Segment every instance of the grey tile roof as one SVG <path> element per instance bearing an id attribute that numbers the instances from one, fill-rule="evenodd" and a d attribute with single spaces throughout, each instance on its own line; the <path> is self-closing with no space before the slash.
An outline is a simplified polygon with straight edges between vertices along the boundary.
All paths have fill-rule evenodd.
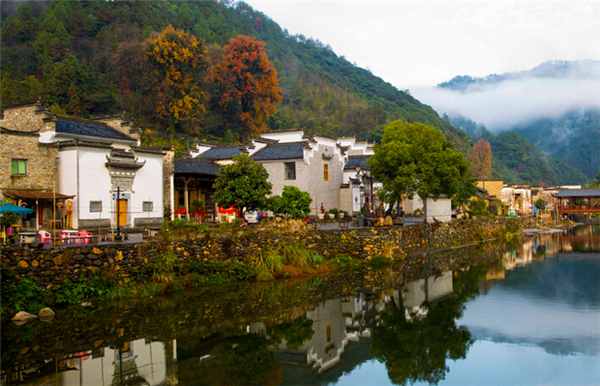
<path id="1" fill-rule="evenodd" d="M 233 158 L 233 156 L 240 154 L 240 146 L 231 147 L 215 148 L 209 150 L 199 155 L 197 158 L 211 158 L 215 159 L 224 158 Z"/>
<path id="2" fill-rule="evenodd" d="M 561 190 L 554 196 L 559 197 L 565 197 L 563 198 L 572 197 L 600 197 L 600 188 L 595 188 L 597 189 L 573 189 Z"/>
<path id="3" fill-rule="evenodd" d="M 286 144 L 279 144 L 269 145 L 264 148 L 253 154 L 252 158 L 257 161 L 273 160 L 294 159 L 303 158 L 304 154 L 303 149 L 304 143 L 288 143 Z"/>
<path id="4" fill-rule="evenodd" d="M 56 118 L 55 127 L 56 132 L 61 133 L 107 138 L 118 139 L 123 140 L 136 141 L 135 139 L 107 125 L 96 123 L 87 122 L 82 120 L 71 120 Z"/>
<path id="5" fill-rule="evenodd" d="M 344 169 L 355 169 L 359 166 L 363 169 L 369 169 L 369 167 L 367 163 L 367 158 L 368 160 L 370 156 L 349 156 L 348 161 L 345 166 Z"/>
<path id="6" fill-rule="evenodd" d="M 219 165 L 211 161 L 205 160 L 200 160 L 196 158 L 194 159 L 175 159 L 174 166 L 175 173 L 202 174 L 213 175 L 217 176 L 219 169 Z"/>

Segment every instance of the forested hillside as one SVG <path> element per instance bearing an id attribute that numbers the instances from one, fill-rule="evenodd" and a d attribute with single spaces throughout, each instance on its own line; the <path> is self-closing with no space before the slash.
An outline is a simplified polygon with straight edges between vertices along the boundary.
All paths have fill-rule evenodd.
<path id="1" fill-rule="evenodd" d="M 559 158 L 582 172 L 591 180 L 600 172 L 600 109 L 589 109 L 584 111 L 578 110 L 571 111 L 557 118 L 541 118 L 531 122 L 523 123 L 515 126 L 510 129 L 518 133 L 553 157 Z"/>
<path id="2" fill-rule="evenodd" d="M 585 175 L 561 159 L 550 157 L 537 147 L 518 133 L 514 132 L 504 132 L 497 135 L 492 134 L 483 124 L 478 124 L 463 116 L 451 118 L 451 123 L 462 129 L 473 139 L 483 138 L 490 143 L 493 154 L 492 167 L 492 178 L 503 178 L 506 183 L 527 183 L 533 185 L 541 185 L 550 186 L 560 184 L 583 184 L 588 180 Z"/>
<path id="3" fill-rule="evenodd" d="M 156 92 L 152 89 L 161 82 L 156 70 L 146 62 L 149 41 L 170 25 L 204 41 L 206 77 L 201 86 L 205 112 L 187 120 L 178 121 L 175 130 L 178 135 L 190 137 L 211 137 L 215 139 L 238 140 L 239 125 L 218 102 L 215 93 L 224 91 L 209 80 L 210 68 L 224 56 L 223 48 L 231 39 L 240 35 L 251 36 L 266 44 L 265 50 L 277 73 L 284 98 L 277 106 L 277 113 L 268 118 L 268 126 L 272 129 L 303 128 L 310 132 L 338 135 L 355 135 L 360 139 L 379 140 L 384 124 L 398 118 L 431 124 L 442 130 L 463 152 L 468 149 L 469 139 L 459 130 L 440 118 L 433 109 L 367 71 L 355 66 L 320 42 L 300 36 L 292 36 L 263 14 L 241 2 L 217 1 L 171 2 L 142 1 L 132 2 L 80 1 L 53 1 L 48 3 L 32 2 L 16 7 L 14 2 L 3 2 L 2 27 L 2 104 L 39 97 L 56 112 L 84 116 L 96 116 L 124 112 L 140 125 L 166 136 L 168 123 L 156 113 Z"/>

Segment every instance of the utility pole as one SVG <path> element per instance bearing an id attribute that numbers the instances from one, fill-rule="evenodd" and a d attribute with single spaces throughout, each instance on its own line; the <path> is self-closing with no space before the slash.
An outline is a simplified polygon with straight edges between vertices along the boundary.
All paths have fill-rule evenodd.
<path id="1" fill-rule="evenodd" d="M 122 237 L 120 233 L 120 189 L 119 185 L 117 189 L 116 208 L 116 216 L 117 230 L 117 234 L 115 237 L 115 241 L 121 241 Z"/>

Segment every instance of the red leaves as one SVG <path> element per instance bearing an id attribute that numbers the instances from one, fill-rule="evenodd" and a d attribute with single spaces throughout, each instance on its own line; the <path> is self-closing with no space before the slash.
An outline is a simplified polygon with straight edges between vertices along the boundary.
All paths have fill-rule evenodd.
<path id="1" fill-rule="evenodd" d="M 239 118 L 244 130 L 243 137 L 255 134 L 267 129 L 266 122 L 267 118 L 276 112 L 275 107 L 283 97 L 278 83 L 277 72 L 268 59 L 264 49 L 265 44 L 256 40 L 252 37 L 239 35 L 236 40 L 232 38 L 224 48 L 226 55 L 220 63 L 215 64 L 211 71 L 213 81 L 223 83 L 225 91 L 221 95 L 220 101 L 221 105 L 226 105 L 232 102 L 236 103 L 240 109 Z"/>

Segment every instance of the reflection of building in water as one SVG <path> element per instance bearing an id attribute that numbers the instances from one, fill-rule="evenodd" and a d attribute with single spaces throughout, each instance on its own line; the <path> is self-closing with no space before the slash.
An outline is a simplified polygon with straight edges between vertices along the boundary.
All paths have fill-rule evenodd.
<path id="1" fill-rule="evenodd" d="M 565 234 L 561 235 L 560 242 L 560 252 L 596 253 L 600 252 L 600 228 L 592 226 L 587 226 L 585 227 L 579 227 L 568 230 L 567 229 Z"/>
<path id="2" fill-rule="evenodd" d="M 453 294 L 453 283 L 452 272 L 448 271 L 438 277 L 431 277 L 414 281 L 407 284 L 400 290 L 395 290 L 393 295 L 397 305 L 402 303 L 405 308 L 405 316 L 408 321 L 415 319 L 422 319 L 427 315 L 428 311 L 427 303 L 434 303 L 442 300 Z"/>
<path id="3" fill-rule="evenodd" d="M 304 342 L 300 348 L 296 349 L 288 349 L 285 339 L 278 348 L 277 359 L 289 364 L 294 363 L 300 365 L 310 365 L 320 373 L 338 364 L 348 342 L 348 335 L 346 332 L 346 320 L 342 313 L 342 303 L 341 299 L 329 300 L 324 302 L 313 310 L 307 312 L 307 317 L 313 321 L 312 329 L 314 333 L 311 339 Z M 263 323 L 252 323 L 247 331 L 251 332 L 264 334 L 265 330 Z"/>
<path id="4" fill-rule="evenodd" d="M 380 314 L 385 308 L 385 301 L 371 300 L 366 299 L 365 294 L 361 294 L 357 297 L 347 297 L 341 299 L 342 305 L 342 311 L 345 318 L 346 329 L 349 341 L 358 342 L 360 338 L 369 338 L 371 335 L 372 320 L 378 320 Z"/>
<path id="5" fill-rule="evenodd" d="M 78 358 L 64 360 L 72 364 L 71 370 L 59 373 L 58 385 L 91 385 L 95 386 L 116 385 L 160 385 L 165 383 L 167 379 L 167 365 L 165 353 L 165 344 L 161 342 L 156 342 L 141 339 L 124 343 L 122 347 L 116 349 L 107 347 L 96 350 Z M 176 350 L 173 348 L 173 355 L 176 356 Z"/>
<path id="6" fill-rule="evenodd" d="M 533 260 L 533 238 L 529 238 L 522 242 L 522 243 L 518 249 L 517 247 L 515 260 L 516 266 L 524 266 L 531 263 Z"/>

